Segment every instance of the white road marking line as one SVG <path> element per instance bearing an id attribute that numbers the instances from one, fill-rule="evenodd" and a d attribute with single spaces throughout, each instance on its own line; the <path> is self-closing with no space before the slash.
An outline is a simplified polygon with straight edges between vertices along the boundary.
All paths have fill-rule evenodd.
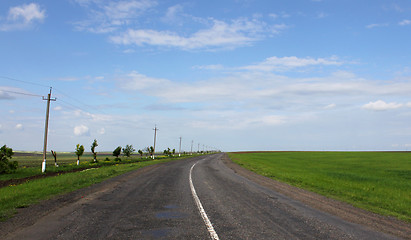
<path id="1" fill-rule="evenodd" d="M 190 186 L 192 194 L 200 213 L 203 219 L 211 238 L 211 239 L 218 240 L 219 240 L 219 238 L 210 221 L 196 193 L 192 180 L 192 171 L 194 167 L 198 162 L 191 167 L 189 177 Z"/>

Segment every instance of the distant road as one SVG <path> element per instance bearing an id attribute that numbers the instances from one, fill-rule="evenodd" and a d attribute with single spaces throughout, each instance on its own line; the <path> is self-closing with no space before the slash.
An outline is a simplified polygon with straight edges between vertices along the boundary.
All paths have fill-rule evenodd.
<path id="1" fill-rule="evenodd" d="M 261 186 L 245 178 L 238 175 L 221 161 L 223 154 L 214 154 L 176 161 L 144 168 L 72 194 L 61 199 L 65 203 L 60 205 L 57 199 L 40 204 L 44 206 L 26 209 L 30 216 L 20 217 L 21 223 L 14 223 L 12 231 L 5 239 L 237 239 L 384 239 L 396 239 L 395 237 L 374 231 L 362 226 L 347 222 L 339 218 L 308 207 L 297 201 Z M 53 209 L 38 218 L 32 214 L 48 206 Z"/>

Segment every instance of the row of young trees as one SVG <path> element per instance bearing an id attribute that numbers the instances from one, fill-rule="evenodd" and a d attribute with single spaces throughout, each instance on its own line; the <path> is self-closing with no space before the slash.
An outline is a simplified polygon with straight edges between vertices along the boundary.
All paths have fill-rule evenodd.
<path id="1" fill-rule="evenodd" d="M 120 157 L 122 151 L 124 156 L 129 157 L 137 150 L 135 149 L 134 149 L 132 145 L 127 145 L 123 148 L 119 145 L 113 152 L 113 156 L 115 156 L 117 161 L 118 159 L 119 161 L 119 155 Z M 83 154 L 85 150 L 84 146 L 79 144 L 76 145 L 75 153 L 77 156 L 77 165 L 79 165 L 80 159 L 80 158 Z M 150 146 L 143 149 L 138 150 L 138 154 L 139 153 L 142 158 L 145 152 L 147 156 L 148 155 L 153 156 L 154 154 L 154 146 Z M 97 155 L 96 148 L 98 144 L 96 139 L 95 138 L 90 148 L 92 153 L 93 153 L 94 162 L 97 162 Z M 173 148 L 173 153 L 174 155 L 175 151 Z"/>

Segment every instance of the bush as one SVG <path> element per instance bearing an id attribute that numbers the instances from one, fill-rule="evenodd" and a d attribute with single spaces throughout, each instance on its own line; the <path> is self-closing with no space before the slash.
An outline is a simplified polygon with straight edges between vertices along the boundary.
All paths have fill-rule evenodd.
<path id="1" fill-rule="evenodd" d="M 116 157 L 115 160 L 117 162 L 121 162 L 121 158 Z"/>
<path id="2" fill-rule="evenodd" d="M 5 144 L 4 146 L 0 148 L 0 174 L 9 173 L 11 173 L 17 170 L 18 164 L 18 162 L 17 161 L 9 162 L 9 159 L 11 159 L 13 154 L 14 154 L 11 148 L 8 148 Z"/>

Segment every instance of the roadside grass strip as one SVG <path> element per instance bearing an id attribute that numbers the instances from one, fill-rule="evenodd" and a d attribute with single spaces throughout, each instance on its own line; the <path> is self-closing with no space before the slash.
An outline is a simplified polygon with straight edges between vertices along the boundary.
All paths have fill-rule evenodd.
<path id="1" fill-rule="evenodd" d="M 261 175 L 290 184 L 294 186 L 318 193 L 325 196 L 350 203 L 354 206 L 387 216 L 392 216 L 411 223 L 411 153 L 407 152 L 264 152 L 262 153 L 229 153 L 229 157 L 236 163 Z"/>
<path id="2" fill-rule="evenodd" d="M 0 221 L 3 221 L 13 216 L 16 212 L 16 208 L 23 208 L 39 202 L 39 201 L 49 199 L 54 196 L 70 192 L 82 188 L 87 187 L 93 184 L 101 182 L 106 179 L 134 170 L 150 165 L 177 160 L 183 158 L 168 158 L 170 159 L 156 160 L 126 164 L 119 164 L 97 168 L 93 168 L 93 171 L 81 171 L 63 174 L 56 176 L 32 180 L 26 182 L 21 184 L 0 188 Z"/>

